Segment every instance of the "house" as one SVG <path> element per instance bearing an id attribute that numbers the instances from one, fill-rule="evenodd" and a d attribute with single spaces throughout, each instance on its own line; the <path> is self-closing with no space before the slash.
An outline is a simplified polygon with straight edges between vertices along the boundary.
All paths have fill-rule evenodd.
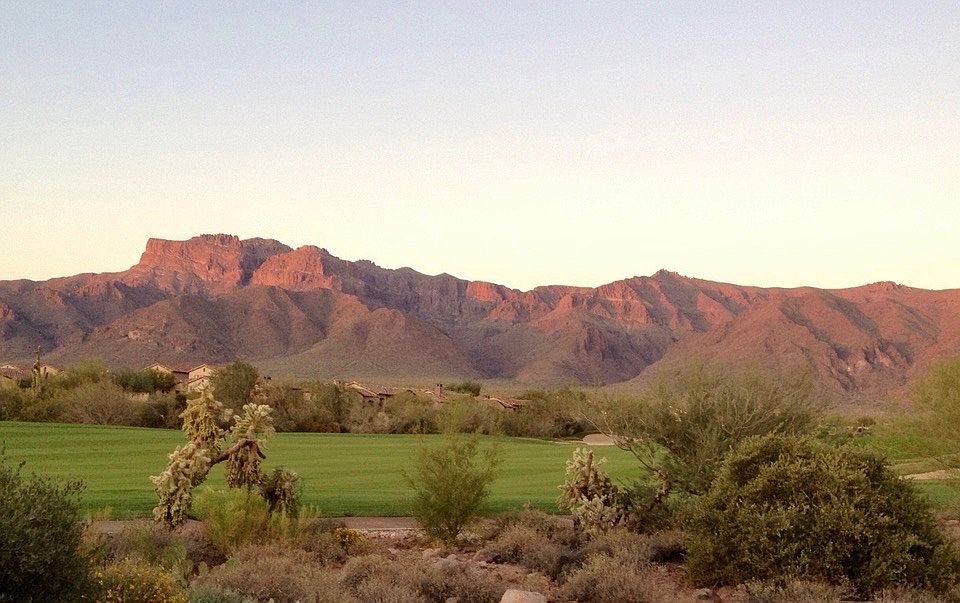
<path id="1" fill-rule="evenodd" d="M 10 365 L 5 365 L 0 368 L 0 388 L 17 388 L 20 386 L 21 380 L 27 377 L 29 377 L 23 373 L 23 371 Z"/>
<path id="2" fill-rule="evenodd" d="M 157 362 L 154 362 L 143 369 L 150 370 L 173 375 L 175 382 L 175 386 L 174 390 L 178 393 L 182 393 L 187 390 L 186 387 L 189 380 L 190 371 L 185 369 L 173 367 L 169 365 Z"/>
<path id="3" fill-rule="evenodd" d="M 201 374 L 196 377 L 188 380 L 185 384 L 185 392 L 201 392 L 210 388 L 212 384 L 212 375 L 207 375 Z"/>
<path id="4" fill-rule="evenodd" d="M 216 370 L 216 368 L 207 364 L 201 364 L 188 370 L 188 382 L 203 377 L 212 377 Z"/>

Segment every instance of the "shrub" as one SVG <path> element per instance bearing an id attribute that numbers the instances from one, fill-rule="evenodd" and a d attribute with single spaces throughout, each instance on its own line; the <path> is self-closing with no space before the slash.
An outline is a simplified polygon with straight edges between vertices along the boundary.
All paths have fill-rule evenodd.
<path id="1" fill-rule="evenodd" d="M 224 589 L 214 586 L 203 586 L 190 589 L 189 598 L 190 603 L 257 603 L 252 599 L 250 599 L 234 591 Z"/>
<path id="2" fill-rule="evenodd" d="M 571 555 L 569 551 L 553 541 L 545 534 L 529 527 L 520 525 L 515 525 L 504 530 L 497 538 L 487 545 L 488 549 L 499 557 L 502 561 L 519 564 L 554 578 L 558 576 Z"/>
<path id="3" fill-rule="evenodd" d="M 182 425 L 182 420 L 180 416 L 186 408 L 186 398 L 182 395 L 169 392 L 155 392 L 150 395 L 142 409 L 140 421 L 141 426 L 154 428 L 181 429 Z"/>
<path id="4" fill-rule="evenodd" d="M 498 433 L 498 418 L 502 413 L 488 404 L 466 397 L 462 397 L 445 402 L 437 414 L 436 419 L 440 431 L 444 433 L 476 433 L 488 435 Z"/>
<path id="5" fill-rule="evenodd" d="M 130 559 L 139 560 L 151 565 L 157 566 L 171 572 L 179 578 L 186 579 L 192 570 L 192 564 L 188 557 L 187 547 L 183 539 L 176 534 L 151 523 L 137 523 L 125 527 L 119 535 L 113 548 L 113 557 L 117 559 Z"/>
<path id="6" fill-rule="evenodd" d="M 413 513 L 427 534 L 448 543 L 454 542 L 464 527 L 480 515 L 491 484 L 494 478 L 498 459 L 495 451 L 491 449 L 481 451 L 478 436 L 462 437 L 446 435 L 439 446 L 430 448 L 421 443 L 418 453 L 418 460 L 413 475 L 405 474 L 405 478 L 414 492 Z"/>
<path id="7" fill-rule="evenodd" d="M 275 545 L 250 545 L 240 549 L 231 560 L 197 579 L 195 587 L 212 586 L 235 592 L 258 601 L 272 600 L 276 603 L 292 603 L 296 601 L 329 602 L 351 601 L 340 590 L 335 576 L 315 565 L 309 553 L 296 549 Z"/>
<path id="8" fill-rule="evenodd" d="M 680 561 L 685 553 L 682 533 L 678 531 L 665 531 L 652 534 L 640 534 L 622 529 L 616 529 L 594 538 L 586 547 L 584 553 L 588 556 L 599 554 L 604 554 L 638 564 L 649 563 L 659 563 Z"/>
<path id="9" fill-rule="evenodd" d="M 265 543 L 274 540 L 286 540 L 295 538 L 299 525 L 297 519 L 284 514 L 270 513 L 266 500 L 246 488 L 234 489 L 227 492 L 203 488 L 198 493 L 194 501 L 194 511 L 203 523 L 207 535 L 220 550 L 228 554 L 246 545 Z"/>
<path id="10" fill-rule="evenodd" d="M 447 387 L 450 391 L 459 393 L 468 394 L 474 397 L 479 397 L 481 390 L 481 383 L 471 380 L 465 380 L 463 381 L 455 383 Z"/>
<path id="11" fill-rule="evenodd" d="M 187 603 L 188 599 L 185 591 L 178 586 L 173 576 L 163 569 L 141 560 L 126 559 L 109 565 L 95 574 L 99 592 L 98 603 Z"/>
<path id="12" fill-rule="evenodd" d="M 404 392 L 390 398 L 384 403 L 384 408 L 389 420 L 388 429 L 389 433 L 426 434 L 438 433 L 439 429 L 437 422 L 437 411 L 432 400 L 420 397 L 412 393 Z"/>
<path id="13" fill-rule="evenodd" d="M 710 490 L 691 511 L 688 520 L 688 573 L 697 582 L 707 584 L 736 584 L 753 580 L 782 582 L 799 579 L 839 584 L 849 582 L 859 596 L 866 596 L 885 588 L 904 585 L 944 591 L 953 583 L 960 571 L 957 555 L 938 530 L 927 504 L 876 456 L 852 447 L 833 448 L 802 438 L 771 435 L 747 440 L 728 456 Z"/>
<path id="14" fill-rule="evenodd" d="M 375 601 L 379 603 L 415 603 L 424 601 L 419 585 L 419 568 L 412 564 L 401 560 L 390 560 L 378 555 L 367 555 L 349 559 L 341 570 L 339 584 L 344 591 L 353 595 L 362 601 Z"/>
<path id="15" fill-rule="evenodd" d="M 852 595 L 846 587 L 819 582 L 801 581 L 790 581 L 785 584 L 754 582 L 749 583 L 740 588 L 743 603 L 833 603 L 848 600 Z M 903 602 L 902 598 L 897 600 Z"/>
<path id="16" fill-rule="evenodd" d="M 427 600 L 442 603 L 454 598 L 459 603 L 488 603 L 492 601 L 499 601 L 506 589 L 503 585 L 487 574 L 465 564 L 458 564 L 451 567 L 442 567 L 434 565 L 420 570 L 419 590 Z"/>
<path id="17" fill-rule="evenodd" d="M 504 435 L 522 437 L 564 438 L 583 434 L 591 426 L 581 418 L 583 406 L 587 399 L 585 393 L 568 387 L 554 390 L 532 390 L 525 392 L 520 397 L 527 401 L 517 410 L 503 413 L 500 422 L 500 428 Z"/>
<path id="18" fill-rule="evenodd" d="M 55 400 L 64 408 L 66 420 L 73 422 L 103 425 L 118 425 L 135 426 L 140 424 L 144 410 L 145 404 L 131 400 L 121 388 L 108 381 L 82 383 L 70 389 L 61 390 L 55 394 Z"/>
<path id="19" fill-rule="evenodd" d="M 661 568 L 651 565 L 638 565 L 630 560 L 601 554 L 590 557 L 582 567 L 570 573 L 567 578 L 564 589 L 567 595 L 576 600 L 600 603 L 638 603 L 671 602 L 679 600 L 678 594 L 670 584 L 670 579 Z"/>
<path id="20" fill-rule="evenodd" d="M 22 466 L 15 468 L 10 466 L 4 454 L 0 451 L 0 600 L 37 601 L 79 600 L 91 584 L 89 554 L 83 550 L 83 526 L 80 505 L 82 486 L 79 482 L 57 482 L 45 477 L 34 475 L 28 478 L 21 475 Z"/>
<path id="21" fill-rule="evenodd" d="M 29 390 L 22 390 L 16 387 L 4 387 L 0 386 L 0 420 L 7 421 L 16 420 L 20 420 L 23 415 L 24 408 L 30 405 L 31 399 Z"/>
<path id="22" fill-rule="evenodd" d="M 615 435 L 619 445 L 633 453 L 643 466 L 662 481 L 666 488 L 676 487 L 685 493 L 700 494 L 708 488 L 728 451 L 749 437 L 772 433 L 790 435 L 810 433 L 815 427 L 822 405 L 811 380 L 805 376 L 772 376 L 757 372 L 731 373 L 695 366 L 678 371 L 672 380 L 663 380 L 640 400 L 621 400 L 609 405 L 596 419 L 606 433 Z"/>

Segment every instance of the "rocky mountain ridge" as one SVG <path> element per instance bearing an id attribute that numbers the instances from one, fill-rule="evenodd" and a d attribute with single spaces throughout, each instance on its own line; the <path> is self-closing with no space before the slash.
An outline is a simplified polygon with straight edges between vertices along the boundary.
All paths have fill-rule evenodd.
<path id="1" fill-rule="evenodd" d="M 113 364 L 137 365 L 158 359 L 174 362 L 220 362 L 243 356 L 280 373 L 344 377 L 384 376 L 497 378 L 533 384 L 573 382 L 596 385 L 643 379 L 657 371 L 697 359 L 717 363 L 758 363 L 778 368 L 811 370 L 828 386 L 840 392 L 881 394 L 901 386 L 934 358 L 960 353 L 960 290 L 928 291 L 885 282 L 841 290 L 763 288 L 705 281 L 662 270 L 648 277 L 634 276 L 598 287 L 546 286 L 523 292 L 490 282 L 468 281 L 445 274 L 430 277 L 409 268 L 386 269 L 366 260 L 351 263 L 313 245 L 293 249 L 276 240 L 205 234 L 185 241 L 150 239 L 138 263 L 124 272 L 80 275 L 43 281 L 0 281 L 0 358 L 26 358 L 39 344 L 53 360 L 65 362 L 93 355 Z"/>

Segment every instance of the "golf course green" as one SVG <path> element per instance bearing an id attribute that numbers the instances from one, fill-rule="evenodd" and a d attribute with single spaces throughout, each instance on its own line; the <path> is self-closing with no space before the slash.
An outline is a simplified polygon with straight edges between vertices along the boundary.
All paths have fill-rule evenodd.
<path id="1" fill-rule="evenodd" d="M 84 481 L 84 507 L 91 512 L 109 508 L 114 518 L 148 516 L 156 501 L 148 477 L 163 471 L 167 454 L 185 441 L 182 432 L 172 430 L 68 424 L 0 422 L 0 444 L 5 445 L 8 462 L 25 462 L 24 471 Z M 281 464 L 298 472 L 303 480 L 304 502 L 326 516 L 385 516 L 408 515 L 410 491 L 401 472 L 411 469 L 418 445 L 436 443 L 440 436 L 290 433 L 279 433 L 268 438 L 265 470 Z M 526 503 L 547 511 L 555 511 L 559 484 L 564 480 L 565 462 L 576 448 L 577 442 L 554 442 L 524 438 L 482 437 L 483 445 L 498 448 L 501 462 L 489 502 L 493 511 L 519 508 Z M 596 448 L 596 456 L 609 458 L 605 468 L 614 477 L 625 481 L 639 476 L 638 465 L 628 453 L 610 446 Z M 223 488 L 223 467 L 217 466 L 205 484 Z"/>

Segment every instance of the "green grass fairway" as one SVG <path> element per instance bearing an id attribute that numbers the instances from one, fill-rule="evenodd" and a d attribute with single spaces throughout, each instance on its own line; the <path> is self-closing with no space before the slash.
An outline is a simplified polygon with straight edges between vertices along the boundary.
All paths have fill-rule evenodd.
<path id="1" fill-rule="evenodd" d="M 155 502 L 148 476 L 158 474 L 166 464 L 166 455 L 185 440 L 179 431 L 82 425 L 0 422 L 0 442 L 4 443 L 9 460 L 26 461 L 25 470 L 85 481 L 84 506 L 90 511 L 111 507 L 114 518 L 148 516 Z M 268 441 L 266 469 L 282 464 L 298 472 L 303 478 L 305 504 L 316 506 L 325 516 L 378 516 L 409 515 L 409 491 L 400 472 L 411 466 L 420 437 L 407 435 L 324 434 L 284 433 L 273 435 Z M 556 511 L 557 486 L 564 480 L 565 463 L 575 448 L 574 444 L 515 438 L 483 437 L 483 444 L 499 446 L 502 462 L 489 503 L 497 511 L 519 508 L 526 502 L 548 511 Z M 636 463 L 629 454 L 613 447 L 599 447 L 596 454 L 610 459 L 605 468 L 616 478 L 629 479 L 639 476 Z M 222 465 L 215 468 L 206 483 L 218 488 L 224 486 Z M 422 436 L 427 443 L 436 442 L 439 436 Z"/>

